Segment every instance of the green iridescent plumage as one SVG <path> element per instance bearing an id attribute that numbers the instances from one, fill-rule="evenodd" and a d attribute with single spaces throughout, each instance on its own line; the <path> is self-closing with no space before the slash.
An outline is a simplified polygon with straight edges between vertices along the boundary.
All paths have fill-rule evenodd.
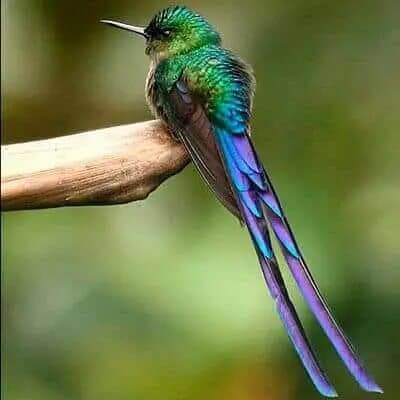
<path id="1" fill-rule="evenodd" d="M 189 52 L 165 59 L 159 62 L 152 78 L 157 89 L 153 92 L 151 88 L 147 88 L 151 104 L 157 104 L 162 102 L 164 107 L 168 109 L 170 104 L 162 94 L 168 95 L 174 85 L 181 79 L 185 80 L 186 85 L 192 94 L 197 96 L 203 101 L 207 115 L 212 121 L 223 125 L 228 122 L 226 113 L 237 111 L 244 113 L 244 118 L 240 119 L 243 124 L 240 128 L 241 132 L 248 129 L 250 116 L 254 84 L 254 80 L 250 68 L 230 52 L 215 45 L 205 45 Z"/>
<path id="2" fill-rule="evenodd" d="M 350 343 L 333 318 L 306 264 L 269 178 L 255 151 L 250 135 L 250 120 L 255 81 L 250 67 L 234 54 L 221 46 L 221 37 L 206 19 L 185 7 L 176 6 L 164 9 L 155 16 L 145 29 L 111 21 L 104 21 L 112 25 L 135 32 L 146 38 L 146 53 L 152 59 L 146 85 L 146 97 L 152 112 L 166 123 L 177 139 L 183 142 L 200 174 L 223 205 L 247 227 L 258 257 L 267 286 L 276 304 L 277 311 L 302 362 L 313 382 L 322 394 L 331 397 L 336 396 L 336 392 L 317 361 L 285 286 L 270 240 L 269 227 L 274 232 L 288 266 L 300 290 L 313 313 L 350 372 L 365 390 L 378 392 L 382 391 L 365 369 Z"/>

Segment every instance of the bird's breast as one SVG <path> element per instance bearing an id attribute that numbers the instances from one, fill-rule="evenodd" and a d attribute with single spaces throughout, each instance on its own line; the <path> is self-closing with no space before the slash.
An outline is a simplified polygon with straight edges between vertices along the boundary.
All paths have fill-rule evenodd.
<path id="1" fill-rule="evenodd" d="M 149 107 L 153 115 L 157 117 L 155 107 L 156 100 L 155 79 L 155 66 L 153 62 L 151 62 L 146 80 L 145 87 L 146 100 Z"/>
<path id="2" fill-rule="evenodd" d="M 152 61 L 150 64 L 149 71 L 147 77 L 145 86 L 146 100 L 150 110 L 154 117 L 162 120 L 167 123 L 164 107 L 162 105 L 162 101 L 160 97 L 160 93 L 158 89 L 155 77 L 156 69 L 156 63 Z"/>

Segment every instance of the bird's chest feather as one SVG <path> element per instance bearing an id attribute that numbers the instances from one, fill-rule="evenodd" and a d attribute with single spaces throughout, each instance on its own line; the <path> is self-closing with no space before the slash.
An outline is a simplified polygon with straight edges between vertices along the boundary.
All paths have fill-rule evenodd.
<path id="1" fill-rule="evenodd" d="M 145 86 L 146 100 L 152 114 L 157 118 L 165 120 L 164 115 L 160 90 L 157 83 L 155 78 L 156 72 L 156 67 L 155 63 L 151 62 L 148 73 Z"/>
<path id="2" fill-rule="evenodd" d="M 168 94 L 173 85 L 182 73 L 182 69 L 178 63 L 173 63 L 166 60 L 159 62 L 151 61 L 146 83 L 146 100 L 153 115 L 157 118 L 161 119 L 168 124 L 169 105 L 168 98 Z"/>

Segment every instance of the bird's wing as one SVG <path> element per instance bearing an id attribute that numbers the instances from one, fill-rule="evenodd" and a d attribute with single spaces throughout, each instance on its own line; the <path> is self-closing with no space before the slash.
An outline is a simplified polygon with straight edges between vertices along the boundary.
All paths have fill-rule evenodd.
<path id="1" fill-rule="evenodd" d="M 176 134 L 184 144 L 202 177 L 209 187 L 224 206 L 237 217 L 241 220 L 241 215 L 234 195 L 231 188 L 214 139 L 211 124 L 199 102 L 195 101 L 183 81 L 178 81 L 169 94 L 169 103 L 173 106 L 174 110 L 173 114 L 176 120 L 174 122 L 178 127 Z"/>
<path id="2" fill-rule="evenodd" d="M 235 136 L 233 142 L 227 141 L 223 133 L 211 123 L 200 100 L 190 91 L 183 76 L 172 88 L 166 100 L 172 108 L 173 122 L 179 136 L 187 148 L 201 174 L 206 181 L 222 202 L 245 222 L 255 246 L 266 282 L 270 292 L 276 303 L 276 307 L 291 340 L 306 370 L 319 391 L 326 396 L 335 396 L 336 393 L 318 362 L 306 336 L 300 320 L 290 299 L 271 246 L 266 220 L 263 210 L 264 201 L 270 208 L 279 207 L 273 198 L 268 197 L 263 176 L 249 167 L 259 165 L 250 143 L 248 136 L 243 137 Z M 236 166 L 235 162 L 230 155 L 230 151 L 237 151 L 246 156 L 237 159 L 243 162 L 242 168 L 247 170 L 247 174 L 243 174 Z M 257 189 L 260 188 L 260 196 Z"/>

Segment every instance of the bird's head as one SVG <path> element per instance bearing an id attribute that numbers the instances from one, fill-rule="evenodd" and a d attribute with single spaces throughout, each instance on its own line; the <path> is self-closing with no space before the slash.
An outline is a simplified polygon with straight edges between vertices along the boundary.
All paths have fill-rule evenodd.
<path id="1" fill-rule="evenodd" d="M 203 46 L 212 44 L 219 45 L 221 41 L 219 34 L 214 29 L 203 17 L 184 6 L 175 6 L 166 8 L 157 13 L 145 28 L 133 26 L 109 20 L 103 20 L 101 21 L 118 28 L 124 29 L 135 33 L 142 36 L 146 39 L 146 52 L 153 60 L 161 60 L 170 57 L 186 53 Z"/>

